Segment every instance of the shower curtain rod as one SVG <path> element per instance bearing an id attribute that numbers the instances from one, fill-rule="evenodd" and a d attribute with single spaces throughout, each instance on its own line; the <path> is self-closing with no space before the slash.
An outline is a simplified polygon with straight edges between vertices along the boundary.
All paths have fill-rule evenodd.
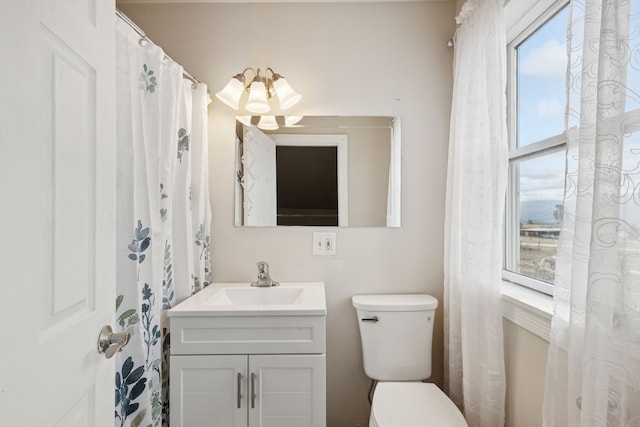
<path id="1" fill-rule="evenodd" d="M 145 40 L 151 43 L 155 44 L 146 34 L 143 30 L 139 27 L 129 18 L 122 12 L 118 9 L 116 9 L 116 15 L 120 18 L 125 22 Z M 202 83 L 199 80 L 183 69 L 183 77 L 186 78 L 196 84 Z M 170 57 L 165 53 L 165 58 L 166 58 L 174 62 L 177 62 Z"/>

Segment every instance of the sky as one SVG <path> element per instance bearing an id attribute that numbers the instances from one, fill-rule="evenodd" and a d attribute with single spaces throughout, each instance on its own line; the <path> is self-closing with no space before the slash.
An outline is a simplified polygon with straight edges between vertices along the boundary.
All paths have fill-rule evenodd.
<path id="1" fill-rule="evenodd" d="M 566 101 L 566 91 L 565 87 L 567 60 L 566 44 L 569 7 L 565 7 L 518 47 L 518 146 L 521 147 L 560 134 L 565 130 L 564 117 Z M 565 161 L 564 150 L 544 156 L 520 162 L 520 200 L 562 200 L 564 191 L 564 169 Z M 628 51 L 621 51 L 627 55 L 623 60 L 630 60 L 627 69 L 627 81 L 625 105 L 627 111 L 640 109 L 640 1 L 630 1 L 629 5 L 631 18 L 629 27 L 630 41 L 622 46 L 628 46 Z M 636 124 L 634 129 L 626 129 L 623 165 L 623 179 L 637 186 L 640 179 L 640 125 Z M 584 29 L 576 28 L 576 34 Z M 636 196 L 640 199 L 640 191 Z"/>
<path id="2" fill-rule="evenodd" d="M 568 9 L 566 7 L 518 47 L 518 146 L 520 147 L 560 134 L 564 131 L 564 117 L 566 101 L 565 79 L 567 62 L 566 39 L 568 16 Z M 564 170 L 565 160 L 564 151 L 559 151 L 548 155 L 519 162 L 520 170 L 520 201 L 541 200 L 562 200 L 564 191 Z"/>

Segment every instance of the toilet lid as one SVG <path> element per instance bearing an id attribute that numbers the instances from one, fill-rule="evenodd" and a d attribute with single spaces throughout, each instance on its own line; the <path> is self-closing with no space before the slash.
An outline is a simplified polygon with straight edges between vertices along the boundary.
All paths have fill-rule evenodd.
<path id="1" fill-rule="evenodd" d="M 376 387 L 373 400 L 371 418 L 378 427 L 426 427 L 430 426 L 439 427 L 467 427 L 467 423 L 461 413 L 451 400 L 434 384 L 415 382 L 380 382 Z"/>

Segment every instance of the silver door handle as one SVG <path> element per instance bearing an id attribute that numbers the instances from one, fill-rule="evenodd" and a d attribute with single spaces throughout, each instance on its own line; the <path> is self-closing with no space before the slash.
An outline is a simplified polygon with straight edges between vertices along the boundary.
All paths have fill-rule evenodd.
<path id="1" fill-rule="evenodd" d="M 239 373 L 237 375 L 237 408 L 241 408 L 241 403 L 242 397 L 243 397 L 241 393 L 242 381 L 242 375 L 243 374 Z"/>
<path id="2" fill-rule="evenodd" d="M 256 400 L 255 383 L 256 375 L 255 373 L 251 373 L 251 407 L 252 409 L 255 408 L 255 398 Z"/>
<path id="3" fill-rule="evenodd" d="M 125 346 L 126 346 L 131 335 L 127 332 L 114 333 L 112 329 L 109 325 L 105 325 L 101 330 L 98 339 L 97 347 L 99 354 L 104 354 L 107 359 L 112 357 L 115 353 Z"/>

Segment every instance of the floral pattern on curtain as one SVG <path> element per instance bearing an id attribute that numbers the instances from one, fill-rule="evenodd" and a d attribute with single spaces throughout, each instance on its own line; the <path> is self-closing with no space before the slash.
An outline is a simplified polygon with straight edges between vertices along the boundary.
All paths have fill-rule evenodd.
<path id="1" fill-rule="evenodd" d="M 454 81 L 448 167 L 445 223 L 444 304 L 445 342 L 445 388 L 452 400 L 461 408 L 470 427 L 499 427 L 505 424 L 505 377 L 501 301 L 501 282 L 503 251 L 503 217 L 507 179 L 506 76 L 506 48 L 502 0 L 467 0 L 456 20 L 459 24 L 455 36 Z"/>
<path id="2" fill-rule="evenodd" d="M 568 45 L 569 60 L 566 121 L 567 135 L 567 171 L 562 226 L 558 248 L 552 324 L 547 367 L 543 414 L 543 426 L 584 427 L 596 426 L 619 427 L 640 426 L 640 0 L 574 0 L 571 5 Z"/>
<path id="3" fill-rule="evenodd" d="M 168 425 L 169 392 L 169 356 L 170 334 L 166 311 L 210 282 L 210 215 L 207 167 L 207 90 L 204 84 L 194 85 L 183 77 L 183 68 L 166 57 L 162 49 L 142 39 L 125 21 L 117 20 L 117 149 L 118 153 L 117 196 L 117 281 L 116 316 L 117 328 L 132 334 L 128 345 L 116 355 L 115 398 L 115 426 L 154 426 Z"/>

